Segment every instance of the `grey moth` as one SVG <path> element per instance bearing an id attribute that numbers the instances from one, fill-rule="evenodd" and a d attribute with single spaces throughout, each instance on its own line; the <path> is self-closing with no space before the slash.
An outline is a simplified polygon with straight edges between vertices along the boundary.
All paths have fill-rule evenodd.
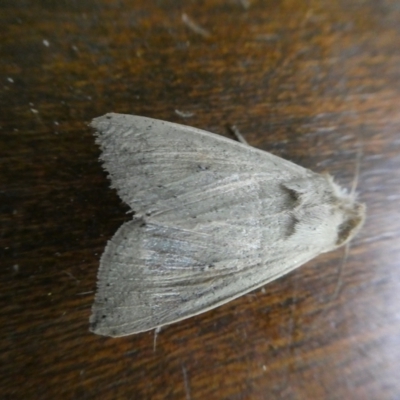
<path id="1" fill-rule="evenodd" d="M 101 258 L 98 276 L 98 288 L 90 317 L 91 330 L 98 334 L 115 337 L 138 333 L 176 322 L 214 308 L 282 276 L 320 254 L 337 248 L 352 238 L 364 221 L 365 207 L 339 187 L 329 175 L 321 175 L 266 152 L 202 130 L 169 122 L 138 116 L 110 113 L 93 120 L 91 126 L 96 130 L 97 142 L 101 148 L 101 161 L 121 199 L 134 211 L 133 219 L 123 224 L 108 243 Z"/>

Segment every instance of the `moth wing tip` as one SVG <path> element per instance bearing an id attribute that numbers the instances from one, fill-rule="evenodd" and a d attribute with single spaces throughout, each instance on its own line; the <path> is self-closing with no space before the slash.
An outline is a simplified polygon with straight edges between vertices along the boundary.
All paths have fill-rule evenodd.
<path id="1" fill-rule="evenodd" d="M 109 326 L 109 324 L 104 323 L 98 313 L 94 312 L 92 312 L 92 313 L 89 320 L 89 331 L 95 334 L 103 336 L 114 337 L 123 336 L 117 333 L 119 332 L 112 326 Z"/>
<path id="2" fill-rule="evenodd" d="M 99 131 L 102 126 L 102 124 L 106 122 L 109 123 L 111 119 L 115 119 L 117 117 L 122 115 L 117 113 L 111 112 L 105 114 L 104 115 L 93 118 L 91 122 L 88 125 L 93 128 Z"/>

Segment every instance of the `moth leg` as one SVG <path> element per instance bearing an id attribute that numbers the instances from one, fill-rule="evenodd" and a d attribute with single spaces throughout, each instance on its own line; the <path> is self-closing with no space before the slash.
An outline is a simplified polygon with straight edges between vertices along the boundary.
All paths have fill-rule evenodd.
<path id="1" fill-rule="evenodd" d="M 240 132 L 236 125 L 229 125 L 228 128 L 238 141 L 243 144 L 248 145 L 249 145 L 245 138 L 243 136 Z"/>

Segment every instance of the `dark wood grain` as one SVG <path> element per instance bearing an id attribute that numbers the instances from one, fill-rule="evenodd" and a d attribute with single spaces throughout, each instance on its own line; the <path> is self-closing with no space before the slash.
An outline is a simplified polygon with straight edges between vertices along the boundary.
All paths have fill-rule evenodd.
<path id="1" fill-rule="evenodd" d="M 248 1 L 225 1 L 61 0 L 3 0 L 0 4 L 0 235 L 1 286 L 0 393 L 4 399 L 400 399 L 400 243 L 400 9 L 398 1 Z M 119 201 L 98 161 L 99 152 L 87 123 L 94 117 L 110 111 L 142 115 L 182 123 L 226 135 L 226 124 L 236 124 L 249 143 L 319 172 L 328 171 L 349 189 L 356 180 L 359 197 L 368 207 L 366 225 L 350 246 L 347 258 L 343 249 L 322 256 L 268 286 L 212 311 L 162 329 L 154 349 L 154 331 L 118 339 L 97 336 L 88 332 L 88 320 L 94 293 L 99 259 L 106 243 L 123 221 L 129 219 L 128 208 Z M 196 33 L 182 22 L 182 12 L 210 33 L 209 37 Z M 174 110 L 195 113 L 192 118 L 182 119 Z"/>

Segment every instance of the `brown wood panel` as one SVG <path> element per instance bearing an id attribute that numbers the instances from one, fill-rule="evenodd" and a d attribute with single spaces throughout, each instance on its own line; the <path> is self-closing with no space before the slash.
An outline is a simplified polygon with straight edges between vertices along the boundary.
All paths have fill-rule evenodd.
<path id="1" fill-rule="evenodd" d="M 400 211 L 400 6 L 397 0 L 374 1 L 214 0 L 195 1 L 91 0 L 3 0 L 0 4 L 0 232 L 1 291 L 0 391 L 4 399 L 396 399 L 400 398 Z M 184 123 L 227 136 L 226 124 L 236 124 L 251 144 L 319 172 L 328 171 L 349 189 L 356 180 L 360 198 L 368 206 L 366 226 L 351 244 L 347 259 L 343 249 L 324 255 L 262 289 L 212 311 L 162 329 L 154 349 L 154 331 L 114 340 L 89 333 L 88 324 L 99 259 L 106 243 L 123 221 L 130 219 L 97 160 L 99 152 L 87 123 L 94 117 L 110 111 L 135 114 Z M 209 34 L 199 33 L 182 20 L 183 12 Z M 195 114 L 186 120 L 177 115 L 175 109 Z"/>

